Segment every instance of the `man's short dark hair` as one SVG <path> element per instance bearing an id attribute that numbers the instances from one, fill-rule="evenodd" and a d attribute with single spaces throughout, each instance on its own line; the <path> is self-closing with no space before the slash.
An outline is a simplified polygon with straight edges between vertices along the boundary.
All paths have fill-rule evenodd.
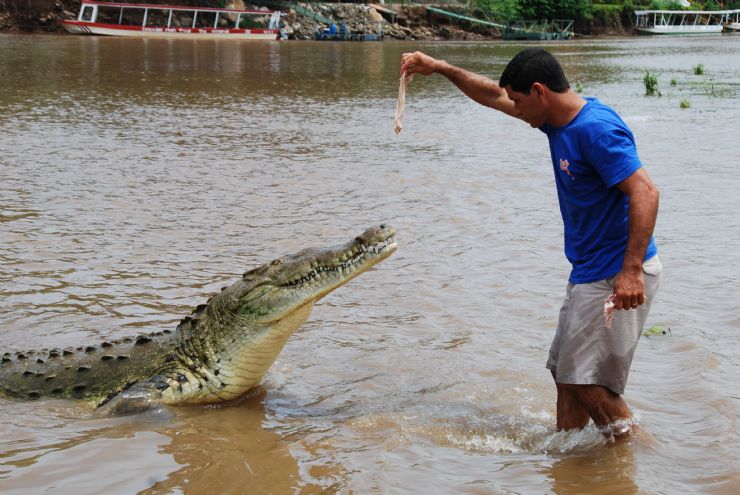
<path id="1" fill-rule="evenodd" d="M 510 86 L 512 90 L 529 95 L 532 84 L 538 82 L 546 86 L 552 91 L 559 93 L 565 92 L 570 86 L 559 63 L 555 57 L 546 50 L 539 48 L 530 48 L 520 52 L 508 63 L 501 76 L 499 82 L 500 87 Z"/>

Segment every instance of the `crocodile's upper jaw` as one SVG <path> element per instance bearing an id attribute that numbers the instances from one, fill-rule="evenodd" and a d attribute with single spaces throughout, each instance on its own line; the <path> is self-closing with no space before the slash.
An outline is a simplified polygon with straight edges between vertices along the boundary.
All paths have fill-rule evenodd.
<path id="1" fill-rule="evenodd" d="M 391 226 L 381 225 L 369 229 L 352 241 L 338 247 L 323 249 L 309 248 L 290 256 L 276 260 L 244 274 L 243 279 L 215 297 L 213 302 L 220 298 L 230 308 L 223 308 L 256 324 L 269 324 L 282 319 L 301 306 L 312 303 L 367 270 L 375 264 L 391 255 L 396 250 L 395 231 Z"/>

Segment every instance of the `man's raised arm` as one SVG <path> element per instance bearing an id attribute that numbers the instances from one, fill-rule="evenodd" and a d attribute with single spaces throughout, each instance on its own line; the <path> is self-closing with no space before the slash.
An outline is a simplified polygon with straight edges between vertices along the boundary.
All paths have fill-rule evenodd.
<path id="1" fill-rule="evenodd" d="M 439 60 L 417 51 L 413 53 L 403 53 L 400 72 L 409 75 L 417 73 L 424 75 L 429 75 L 436 73 L 443 75 L 459 88 L 463 93 L 478 103 L 498 110 L 512 116 L 516 116 L 513 102 L 508 97 L 506 91 L 494 81 L 488 78 L 452 65 L 443 60 Z"/>

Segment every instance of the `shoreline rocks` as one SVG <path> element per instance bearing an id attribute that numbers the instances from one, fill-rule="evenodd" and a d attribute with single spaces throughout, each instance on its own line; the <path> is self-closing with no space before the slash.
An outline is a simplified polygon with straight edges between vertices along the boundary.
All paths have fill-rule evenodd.
<path id="1" fill-rule="evenodd" d="M 379 5 L 377 10 L 374 5 L 338 3 L 320 3 L 306 6 L 306 8 L 334 21 L 338 25 L 343 22 L 352 33 L 366 33 L 382 35 L 386 39 L 409 40 L 475 40 L 494 39 L 500 37 L 500 32 L 466 22 L 457 23 L 453 20 L 428 12 L 425 6 L 416 5 L 401 7 L 397 5 L 388 6 Z M 310 17 L 291 9 L 286 18 L 286 23 L 291 30 L 289 37 L 293 39 L 313 39 L 317 29 L 322 29 L 326 27 Z"/>

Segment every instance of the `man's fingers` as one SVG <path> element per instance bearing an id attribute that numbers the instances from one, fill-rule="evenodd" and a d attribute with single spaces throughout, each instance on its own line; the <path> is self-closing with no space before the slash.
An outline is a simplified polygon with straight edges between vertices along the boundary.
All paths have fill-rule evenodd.
<path id="1" fill-rule="evenodd" d="M 414 59 L 410 58 L 406 60 L 405 60 L 402 65 L 402 72 L 413 73 L 417 67 L 417 64 L 416 64 Z"/>
<path id="2" fill-rule="evenodd" d="M 632 309 L 636 309 L 647 301 L 647 299 L 644 294 L 635 295 L 625 294 L 616 294 L 615 309 L 623 309 L 627 310 Z"/>
<path id="3" fill-rule="evenodd" d="M 415 73 L 420 73 L 426 75 L 430 75 L 430 61 L 434 60 L 420 52 L 414 52 L 412 53 L 406 53 L 402 54 L 401 63 L 401 68 L 400 73 L 406 72 L 408 76 Z"/>
<path id="4" fill-rule="evenodd" d="M 411 71 L 411 69 L 416 66 L 413 62 L 413 54 L 409 53 L 402 54 L 402 59 L 400 72 L 402 75 L 405 71 L 408 75 Z"/>
<path id="5" fill-rule="evenodd" d="M 648 299 L 642 294 L 637 297 L 637 298 L 633 300 L 633 303 L 632 308 L 635 309 L 644 304 L 647 300 Z"/>
<path id="6" fill-rule="evenodd" d="M 621 308 L 616 309 L 636 309 L 645 303 L 647 299 L 643 294 L 638 296 L 626 297 L 620 301 Z M 617 306 L 615 303 L 615 307 Z"/>

